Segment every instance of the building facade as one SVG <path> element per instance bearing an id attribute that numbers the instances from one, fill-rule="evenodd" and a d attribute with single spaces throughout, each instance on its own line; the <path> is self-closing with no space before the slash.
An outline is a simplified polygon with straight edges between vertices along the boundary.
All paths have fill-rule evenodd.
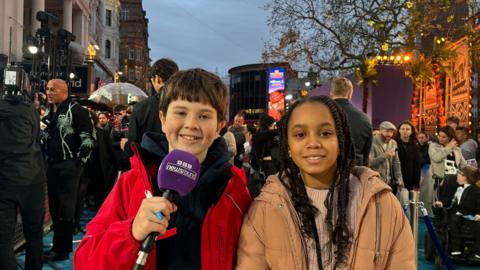
<path id="1" fill-rule="evenodd" d="M 150 62 L 148 42 L 148 20 L 146 17 L 146 13 L 143 9 L 141 0 L 120 0 L 121 7 L 120 14 L 120 37 L 119 68 L 122 72 L 125 80 L 136 85 L 142 89 L 147 90 L 148 84 Z"/>
<path id="2" fill-rule="evenodd" d="M 119 67 L 119 57 L 120 35 L 119 28 L 120 30 L 120 22 L 119 18 L 120 6 L 120 0 L 105 0 L 104 3 L 103 21 L 105 26 L 101 49 L 101 56 L 103 61 L 110 70 L 114 73 L 118 71 Z"/>
<path id="3" fill-rule="evenodd" d="M 38 36 L 37 32 L 41 27 L 41 23 L 37 18 L 37 12 L 44 11 L 48 13 L 48 21 L 43 25 L 48 27 L 53 46 L 57 46 L 56 39 L 60 29 L 62 29 L 74 35 L 74 40 L 67 44 L 72 53 L 68 57 L 69 64 L 59 61 L 60 68 L 63 72 L 62 78 L 69 80 L 73 95 L 86 97 L 103 83 L 112 82 L 115 74 L 119 69 L 120 35 L 119 31 L 120 25 L 119 19 L 120 5 L 120 0 L 21 0 L 17 1 L 5 0 L 0 0 L 0 29 L 2 33 L 0 37 L 0 69 L 6 65 L 7 60 L 23 65 L 27 72 L 31 71 L 34 62 L 45 63 L 51 61 L 47 57 L 46 47 L 34 56 L 26 49 L 32 39 L 38 43 Z M 38 70 L 39 78 L 43 81 L 50 77 L 45 70 Z M 71 67 L 68 72 L 64 71 L 66 66 Z"/>
<path id="4" fill-rule="evenodd" d="M 227 72 L 230 74 L 230 81 L 229 85 L 230 93 L 229 119 L 233 119 L 236 113 L 244 110 L 247 120 L 251 120 L 258 119 L 258 114 L 265 112 L 271 113 L 271 106 L 273 105 L 272 98 L 279 96 L 283 105 L 283 95 L 285 88 L 285 83 L 283 88 L 275 91 L 269 91 L 269 75 L 271 70 L 275 68 L 283 68 L 286 72 L 284 79 L 296 77 L 296 73 L 291 70 L 290 66 L 286 63 L 267 63 L 265 64 L 254 64 L 239 66 L 232 68 Z"/>

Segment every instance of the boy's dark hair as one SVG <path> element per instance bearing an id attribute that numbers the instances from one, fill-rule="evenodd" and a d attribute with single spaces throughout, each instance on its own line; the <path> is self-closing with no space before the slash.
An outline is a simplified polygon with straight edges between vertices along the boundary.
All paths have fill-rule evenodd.
<path id="1" fill-rule="evenodd" d="M 174 74 L 179 70 L 178 65 L 172 60 L 167 58 L 163 58 L 158 60 L 152 65 L 151 70 L 151 77 L 153 77 L 157 75 L 165 82 Z"/>
<path id="2" fill-rule="evenodd" d="M 448 117 L 446 121 L 447 123 L 449 122 L 454 123 L 458 125 L 460 124 L 460 119 L 458 117 L 454 116 L 449 116 L 451 117 Z"/>
<path id="3" fill-rule="evenodd" d="M 448 126 L 445 126 L 439 129 L 439 132 L 443 132 L 444 133 L 448 136 L 450 140 L 453 139 L 454 139 L 458 142 L 459 141 L 457 137 L 456 138 L 455 130 L 451 127 L 447 125 Z"/>
<path id="4" fill-rule="evenodd" d="M 226 120 L 226 113 L 228 106 L 228 89 L 218 76 L 205 70 L 197 68 L 177 72 L 170 78 L 165 87 L 165 95 L 163 100 L 160 104 L 160 110 L 166 115 L 168 107 L 171 102 L 179 99 L 186 100 L 190 102 L 199 102 L 211 105 L 217 112 L 217 118 L 218 122 Z"/>
<path id="5" fill-rule="evenodd" d="M 472 185 L 476 183 L 480 178 L 480 174 L 478 168 L 476 168 L 470 165 L 467 165 L 460 170 L 467 179 L 467 182 Z"/>
<path id="6" fill-rule="evenodd" d="M 318 233 L 316 228 L 315 219 L 318 213 L 318 209 L 312 205 L 306 192 L 305 185 L 300 175 L 300 171 L 298 167 L 289 156 L 288 143 L 288 125 L 292 112 L 299 106 L 306 103 L 314 103 L 318 102 L 327 106 L 334 120 L 339 147 L 339 154 L 337 158 L 337 168 L 335 180 L 329 189 L 325 203 L 327 211 L 325 220 L 331 241 L 336 245 L 334 270 L 340 265 L 346 263 L 352 241 L 353 232 L 349 230 L 347 218 L 347 212 L 350 192 L 349 188 L 350 174 L 354 165 L 355 155 L 349 125 L 346 117 L 342 109 L 330 98 L 326 96 L 314 96 L 296 102 L 282 118 L 280 124 L 280 159 L 283 166 L 279 174 L 282 183 L 291 192 L 291 196 L 295 209 L 299 214 L 301 221 L 301 230 L 304 235 L 313 239 L 316 243 L 318 253 L 320 247 Z M 337 219 L 334 221 L 333 210 L 337 209 Z M 333 196 L 336 192 L 338 196 Z M 338 197 L 337 201 L 334 197 Z"/>

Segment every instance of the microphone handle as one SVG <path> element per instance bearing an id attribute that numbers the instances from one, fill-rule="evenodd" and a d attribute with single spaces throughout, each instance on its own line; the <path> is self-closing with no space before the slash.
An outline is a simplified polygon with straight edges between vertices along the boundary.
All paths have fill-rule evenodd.
<path id="1" fill-rule="evenodd" d="M 138 254 L 137 259 L 133 268 L 133 270 L 142 270 L 144 267 L 148 256 L 155 242 L 155 240 L 159 233 L 157 232 L 151 232 L 143 241 Z M 171 190 L 167 189 L 162 195 L 162 197 L 167 198 L 171 197 Z M 155 213 L 158 214 L 159 212 Z"/>

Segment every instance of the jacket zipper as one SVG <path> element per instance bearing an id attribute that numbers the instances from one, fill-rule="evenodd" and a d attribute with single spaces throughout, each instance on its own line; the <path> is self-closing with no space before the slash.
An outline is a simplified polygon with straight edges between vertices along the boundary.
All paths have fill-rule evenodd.
<path id="1" fill-rule="evenodd" d="M 359 238 L 361 223 L 363 221 L 365 214 L 367 206 L 363 209 L 361 209 L 361 216 L 357 217 L 357 219 L 359 223 L 355 225 L 355 230 L 354 241 L 352 247 L 353 248 L 349 260 L 350 264 L 350 269 L 353 269 L 356 259 L 356 254 L 357 256 L 356 250 L 358 250 Z M 380 247 L 380 232 L 379 228 L 381 225 L 380 219 L 379 198 L 379 194 L 378 193 L 374 195 L 376 198 L 376 203 L 375 201 L 376 207 L 376 239 L 374 259 L 375 264 L 376 260 L 380 253 L 379 251 Z"/>
<path id="2" fill-rule="evenodd" d="M 375 268 L 379 268 L 380 247 L 381 237 L 381 214 L 379 202 L 379 193 L 375 194 L 376 216 L 376 234 L 375 251 L 374 260 Z"/>
<path id="3" fill-rule="evenodd" d="M 291 201 L 289 200 L 283 200 L 287 202 L 289 208 L 292 208 L 289 210 L 292 214 L 293 212 L 293 220 L 295 224 L 300 231 L 300 241 L 302 246 L 303 258 L 304 265 L 306 266 L 308 265 L 307 258 L 308 254 L 307 253 L 307 246 L 305 242 L 305 239 L 302 237 L 300 223 L 301 225 L 300 219 L 297 212 L 295 210 Z M 285 204 L 283 203 L 281 203 L 277 205 L 280 207 Z M 280 211 L 286 220 L 285 214 L 282 212 L 284 211 Z"/>

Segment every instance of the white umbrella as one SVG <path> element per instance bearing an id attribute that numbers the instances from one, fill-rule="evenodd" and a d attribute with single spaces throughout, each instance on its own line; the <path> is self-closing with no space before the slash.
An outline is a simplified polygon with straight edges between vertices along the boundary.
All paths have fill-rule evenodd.
<path id="1" fill-rule="evenodd" d="M 128 83 L 110 83 L 101 87 L 91 94 L 88 100 L 92 100 L 98 103 L 102 103 L 110 105 L 116 104 L 120 104 L 125 105 L 129 102 L 134 101 L 140 101 L 148 97 L 146 93 L 136 86 L 132 84 Z"/>

